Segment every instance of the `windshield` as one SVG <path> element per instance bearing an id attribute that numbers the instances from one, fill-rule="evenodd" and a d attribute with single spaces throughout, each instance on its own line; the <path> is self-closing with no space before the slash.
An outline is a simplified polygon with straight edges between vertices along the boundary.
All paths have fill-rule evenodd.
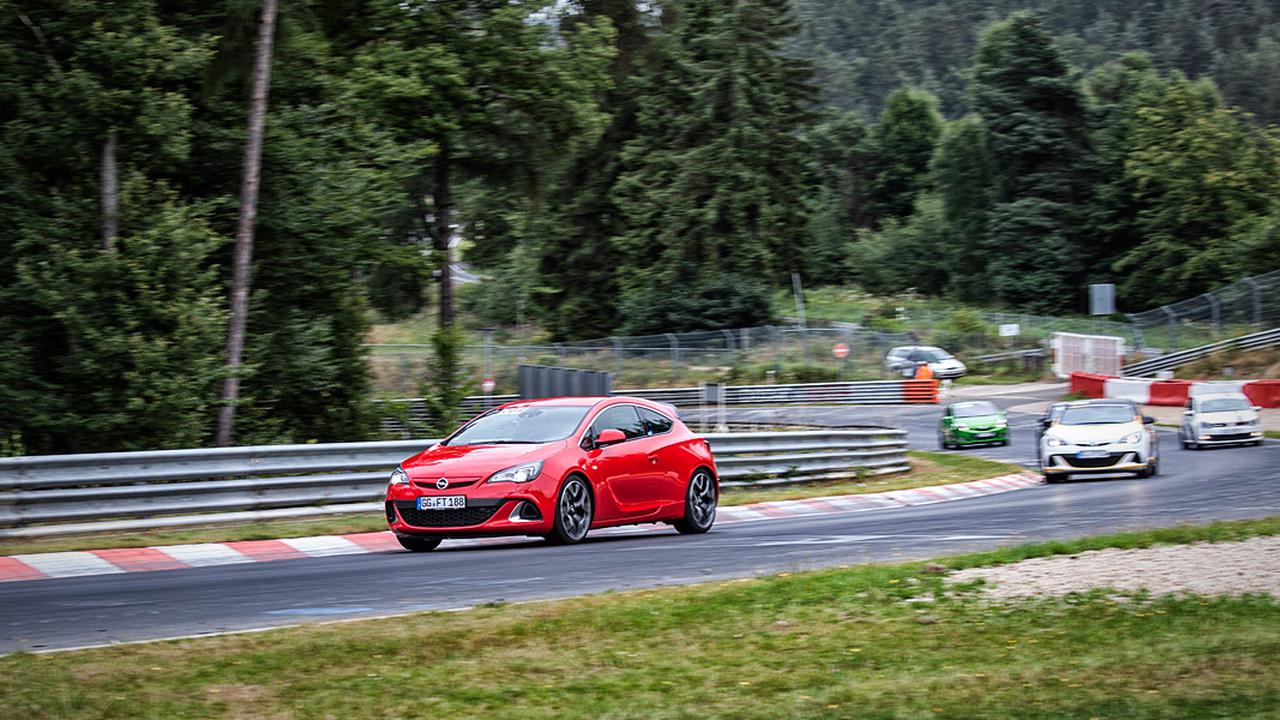
<path id="1" fill-rule="evenodd" d="M 541 444 L 566 438 L 576 429 L 590 408 L 585 406 L 520 406 L 501 409 L 477 418 L 441 445 L 512 444 Z"/>
<path id="2" fill-rule="evenodd" d="M 1201 401 L 1201 412 L 1210 413 L 1231 411 L 1248 410 L 1252 407 L 1246 398 L 1215 398 Z"/>
<path id="3" fill-rule="evenodd" d="M 1116 424 L 1134 422 L 1136 419 L 1134 411 L 1130 408 L 1122 405 L 1099 405 L 1093 406 L 1074 407 L 1064 410 L 1059 423 L 1063 425 L 1085 425 Z"/>
<path id="4" fill-rule="evenodd" d="M 927 362 L 936 362 L 949 359 L 953 357 L 950 353 L 940 349 L 929 349 L 925 350 L 922 350 L 920 354 L 921 358 Z"/>
<path id="5" fill-rule="evenodd" d="M 981 401 L 977 402 L 962 403 L 954 406 L 954 413 L 956 417 L 961 418 L 975 417 L 995 415 L 1000 412 L 992 402 Z"/>

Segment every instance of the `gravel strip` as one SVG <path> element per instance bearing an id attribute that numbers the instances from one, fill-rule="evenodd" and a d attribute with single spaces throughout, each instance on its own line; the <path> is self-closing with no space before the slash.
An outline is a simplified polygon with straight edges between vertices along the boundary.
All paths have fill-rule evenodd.
<path id="1" fill-rule="evenodd" d="M 973 568 L 953 573 L 949 578 L 955 582 L 968 582 L 981 578 L 987 581 L 986 594 L 999 598 L 1057 595 L 1107 588 L 1131 592 L 1145 590 L 1154 595 L 1189 593 L 1201 595 L 1232 595 L 1250 593 L 1267 593 L 1280 598 L 1280 536 L 1263 536 L 1237 542 L 1162 545 L 1141 549 L 1088 551 L 1076 555 L 1039 558 L 1002 566 Z"/>

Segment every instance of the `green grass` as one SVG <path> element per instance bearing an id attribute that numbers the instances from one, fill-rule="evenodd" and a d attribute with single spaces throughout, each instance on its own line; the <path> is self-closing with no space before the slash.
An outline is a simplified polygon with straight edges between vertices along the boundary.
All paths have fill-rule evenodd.
<path id="1" fill-rule="evenodd" d="M 913 563 L 840 569 L 738 581 L 349 623 L 56 654 L 0 657 L 0 692 L 6 716 L 18 718 L 333 718 L 444 717 L 471 718 L 1280 718 L 1280 602 L 1266 597 L 1117 599 L 1100 592 L 1063 598 L 998 603 L 979 598 L 975 589 L 944 589 L 942 578 Z M 1280 518 L 1128 534 L 1064 543 L 1044 544 L 943 560 L 955 569 L 1099 547 L 1230 539 L 1280 532 Z"/>
<path id="2" fill-rule="evenodd" d="M 1268 431 L 1264 431 L 1264 437 L 1269 438 L 1276 439 L 1280 439 L 1280 431 L 1266 430 Z"/>
<path id="3" fill-rule="evenodd" d="M 267 521 L 250 523 L 195 526 L 186 528 L 106 533 L 69 537 L 13 538 L 0 540 L 0 556 L 36 552 L 52 552 L 192 543 L 256 540 L 380 531 L 387 527 L 381 514 L 352 516 L 328 516 L 316 518 Z M 981 479 L 1019 471 L 1018 467 L 954 453 L 913 452 L 911 456 L 912 472 L 906 474 L 763 488 L 726 489 L 721 500 L 722 505 L 746 504 L 770 500 L 785 500 L 831 495 L 880 492 Z"/>

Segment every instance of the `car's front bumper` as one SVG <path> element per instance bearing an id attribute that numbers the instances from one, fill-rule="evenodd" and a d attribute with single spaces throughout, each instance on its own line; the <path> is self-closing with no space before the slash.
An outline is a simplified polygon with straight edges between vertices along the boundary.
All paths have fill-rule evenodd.
<path id="1" fill-rule="evenodd" d="M 1200 445 L 1228 445 L 1258 441 L 1264 438 L 1264 433 L 1255 426 L 1239 428 L 1211 429 L 1203 432 L 1196 436 L 1195 442 Z"/>
<path id="2" fill-rule="evenodd" d="M 389 489 L 384 500 L 384 509 L 389 529 L 396 534 L 433 537 L 457 537 L 495 535 L 540 535 L 550 532 L 553 524 L 554 488 L 539 481 L 525 484 L 480 484 L 455 491 L 445 490 L 439 492 L 408 486 L 396 486 Z M 466 508 L 441 510 L 433 509 L 417 509 L 418 497 L 434 497 L 460 494 L 466 498 Z"/>
<path id="3" fill-rule="evenodd" d="M 1001 443 L 1007 441 L 1009 436 L 1007 426 L 983 430 L 953 430 L 954 442 L 959 445 Z"/>
<path id="4" fill-rule="evenodd" d="M 1062 446 L 1046 449 L 1042 469 L 1046 475 L 1100 474 L 1142 471 L 1148 467 L 1149 459 L 1146 449 L 1130 446 L 1117 445 L 1104 447 L 1084 447 Z M 1101 453 L 1106 454 L 1098 457 L 1082 457 L 1080 453 L 1094 454 Z"/>

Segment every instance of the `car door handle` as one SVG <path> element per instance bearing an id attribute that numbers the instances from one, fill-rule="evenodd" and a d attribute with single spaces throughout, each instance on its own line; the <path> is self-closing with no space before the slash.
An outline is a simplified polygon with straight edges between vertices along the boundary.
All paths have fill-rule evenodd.
<path id="1" fill-rule="evenodd" d="M 659 458 L 657 454 L 650 454 L 647 456 L 650 463 L 656 464 L 659 462 Z"/>

